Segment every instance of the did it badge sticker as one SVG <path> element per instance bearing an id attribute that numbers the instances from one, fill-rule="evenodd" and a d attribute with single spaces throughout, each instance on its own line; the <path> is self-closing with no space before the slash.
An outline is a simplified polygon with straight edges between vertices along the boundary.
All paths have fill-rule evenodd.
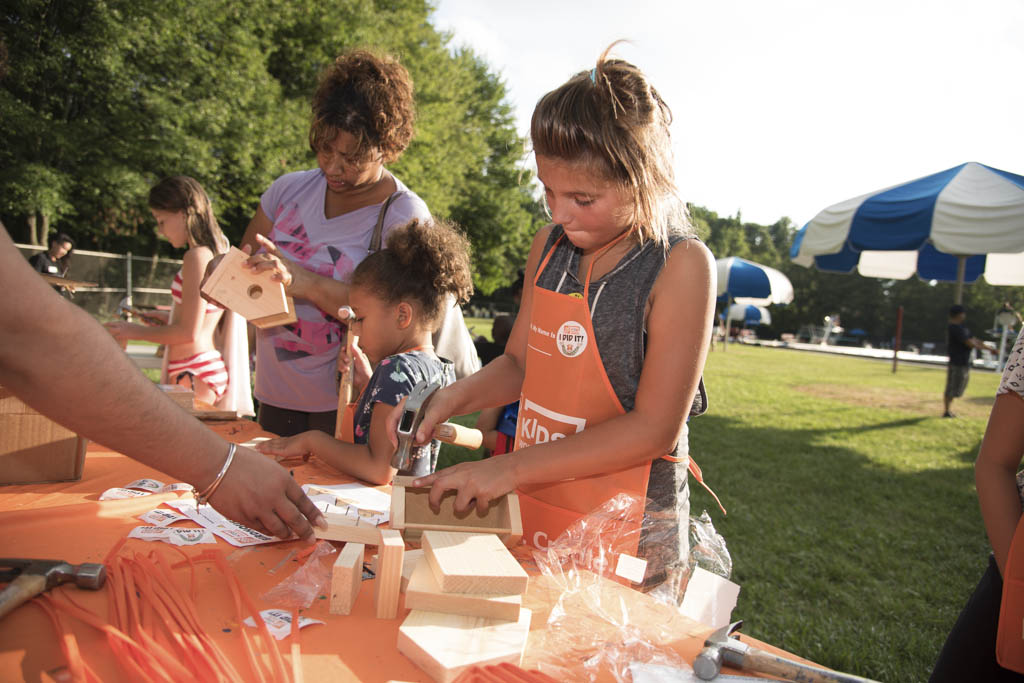
<path id="1" fill-rule="evenodd" d="M 556 345 L 560 353 L 567 358 L 572 358 L 577 356 L 583 352 L 586 348 L 588 343 L 588 336 L 586 328 L 578 322 L 574 321 L 567 321 L 559 327 L 556 336 Z"/>

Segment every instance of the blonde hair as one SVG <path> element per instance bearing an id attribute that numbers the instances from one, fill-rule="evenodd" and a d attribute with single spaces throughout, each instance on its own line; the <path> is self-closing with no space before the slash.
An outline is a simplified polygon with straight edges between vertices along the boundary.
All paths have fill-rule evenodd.
<path id="1" fill-rule="evenodd" d="M 679 198 L 675 184 L 669 127 L 672 117 L 670 109 L 639 69 L 626 61 L 610 58 L 609 53 L 618 41 L 603 51 L 593 69 L 579 72 L 558 88 L 544 95 L 535 107 L 531 122 L 531 136 L 534 152 L 540 156 L 546 156 L 581 165 L 590 172 L 621 187 L 632 199 L 631 220 L 641 240 L 648 239 L 664 245 L 670 232 L 692 233 L 685 206 Z"/>
<path id="2" fill-rule="evenodd" d="M 415 301 L 434 332 L 443 320 L 445 297 L 451 293 L 459 303 L 466 303 L 473 292 L 470 243 L 466 236 L 452 223 L 435 218 L 426 223 L 415 219 L 390 231 L 385 248 L 369 255 L 357 266 L 351 279 L 352 287 L 365 287 L 375 296 L 390 304 L 405 301 Z"/>
<path id="3" fill-rule="evenodd" d="M 213 211 L 211 201 L 200 183 L 191 177 L 180 175 L 165 178 L 151 188 L 148 198 L 148 206 L 152 209 L 171 212 L 184 211 L 187 237 L 190 246 L 205 246 L 215 253 L 222 253 L 228 250 L 229 242 L 220 228 Z"/>

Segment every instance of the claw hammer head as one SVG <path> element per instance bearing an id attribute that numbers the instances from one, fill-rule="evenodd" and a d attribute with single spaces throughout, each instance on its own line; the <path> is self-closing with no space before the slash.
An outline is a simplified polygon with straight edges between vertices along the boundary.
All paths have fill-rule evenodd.
<path id="1" fill-rule="evenodd" d="M 79 588 L 98 590 L 104 585 L 106 578 L 106 569 L 103 564 L 91 563 L 83 563 L 79 565 L 72 565 L 64 561 L 52 560 L 0 558 L 0 581 L 12 581 L 19 576 L 43 576 L 46 581 L 44 591 L 65 583 L 73 583 Z"/>
<path id="2" fill-rule="evenodd" d="M 695 659 L 693 666 L 694 673 L 702 680 L 712 680 L 720 673 L 723 663 L 736 665 L 732 658 L 737 654 L 737 649 L 741 650 L 748 647 L 730 635 L 742 627 L 743 621 L 738 621 L 722 627 L 711 633 L 705 641 L 705 646 Z"/>
<path id="3" fill-rule="evenodd" d="M 408 395 L 397 430 L 399 446 L 392 459 L 391 466 L 397 469 L 400 473 L 408 471 L 411 465 L 411 451 L 416 432 L 422 420 L 424 410 L 429 399 L 440 386 L 440 382 L 428 382 L 424 380 L 419 382 Z"/>

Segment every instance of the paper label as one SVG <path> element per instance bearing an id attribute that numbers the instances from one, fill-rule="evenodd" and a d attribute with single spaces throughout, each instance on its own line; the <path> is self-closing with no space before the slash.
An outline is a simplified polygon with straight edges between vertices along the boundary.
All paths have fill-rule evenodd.
<path id="1" fill-rule="evenodd" d="M 644 577 L 647 565 L 647 561 L 624 553 L 619 555 L 615 571 L 616 575 L 638 584 L 643 582 Z"/>
<path id="2" fill-rule="evenodd" d="M 143 491 L 117 487 L 105 490 L 100 496 L 98 500 L 118 500 L 142 497 L 152 495 L 152 491 Z"/>
<path id="3" fill-rule="evenodd" d="M 263 534 L 231 520 L 225 517 L 210 506 L 206 505 L 199 507 L 194 499 L 186 498 L 179 500 L 166 502 L 167 505 L 178 510 L 189 518 L 236 547 L 242 547 L 279 541 L 280 539 Z"/>
<path id="4" fill-rule="evenodd" d="M 190 529 L 145 526 L 134 528 L 127 537 L 148 541 L 160 541 L 179 546 L 193 545 L 203 543 L 216 543 L 214 535 L 205 529 Z"/>
<path id="5" fill-rule="evenodd" d="M 184 515 L 174 511 L 158 508 L 146 513 L 138 516 L 139 519 L 153 526 L 162 527 L 168 526 L 176 522 L 189 519 Z"/>
<path id="6" fill-rule="evenodd" d="M 281 641 L 291 633 L 292 615 L 289 611 L 277 609 L 267 609 L 260 612 L 261 617 L 267 625 L 269 631 L 274 638 Z M 322 624 L 325 622 L 305 617 L 300 617 L 298 625 L 300 629 L 313 624 Z M 251 627 L 257 627 L 253 617 L 249 617 L 244 620 L 244 624 Z"/>

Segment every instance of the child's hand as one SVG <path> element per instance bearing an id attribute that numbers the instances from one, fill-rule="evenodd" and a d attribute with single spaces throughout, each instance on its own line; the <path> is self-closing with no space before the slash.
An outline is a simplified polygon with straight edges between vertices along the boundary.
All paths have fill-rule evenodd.
<path id="1" fill-rule="evenodd" d="M 517 483 L 513 461 L 507 453 L 484 460 L 465 462 L 446 468 L 427 476 L 416 479 L 411 485 L 417 487 L 430 486 L 429 504 L 434 512 L 439 512 L 441 498 L 446 490 L 457 490 L 454 506 L 455 513 L 464 513 L 474 504 L 480 514 L 485 514 L 494 500 L 516 489 Z"/>
<path id="2" fill-rule="evenodd" d="M 288 437 L 280 437 L 261 442 L 255 445 L 255 450 L 265 454 L 273 455 L 277 462 L 296 460 L 308 461 L 315 453 L 315 443 L 318 434 L 324 434 L 322 432 L 315 430 Z"/>
<path id="3" fill-rule="evenodd" d="M 344 346 L 339 350 L 338 365 L 339 371 L 343 373 L 351 366 L 353 374 L 352 379 L 353 386 L 360 388 L 366 386 L 372 373 L 372 368 L 368 358 L 358 346 L 358 337 L 352 337 L 352 354 L 348 353 Z"/>

